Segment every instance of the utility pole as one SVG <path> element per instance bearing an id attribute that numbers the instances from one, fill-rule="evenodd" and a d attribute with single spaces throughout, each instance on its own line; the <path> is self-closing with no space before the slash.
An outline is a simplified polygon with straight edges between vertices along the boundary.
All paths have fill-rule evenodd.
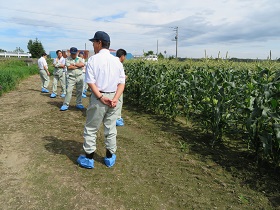
<path id="1" fill-rule="evenodd" d="M 158 56 L 158 39 L 157 42 L 157 53 L 156 53 Z"/>
<path id="2" fill-rule="evenodd" d="M 173 28 L 175 32 L 175 38 L 171 41 L 176 41 L 176 56 L 175 56 L 177 59 L 178 51 L 178 26 L 177 26 Z"/>

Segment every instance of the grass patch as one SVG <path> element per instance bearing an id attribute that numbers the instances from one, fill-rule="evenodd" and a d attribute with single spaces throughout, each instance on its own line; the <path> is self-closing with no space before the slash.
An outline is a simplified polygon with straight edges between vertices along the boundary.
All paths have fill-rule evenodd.
<path id="1" fill-rule="evenodd" d="M 8 59 L 10 60 L 0 60 L 0 96 L 4 93 L 15 89 L 20 81 L 24 79 L 39 72 L 38 71 L 37 65 L 26 66 L 28 65 L 22 60 Z"/>

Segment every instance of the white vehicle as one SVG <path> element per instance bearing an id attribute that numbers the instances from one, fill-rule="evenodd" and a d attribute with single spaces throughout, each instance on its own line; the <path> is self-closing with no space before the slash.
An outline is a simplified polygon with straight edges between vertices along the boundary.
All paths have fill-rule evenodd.
<path id="1" fill-rule="evenodd" d="M 157 61 L 158 59 L 157 55 L 148 55 L 148 57 L 147 55 L 145 59 L 148 60 Z"/>

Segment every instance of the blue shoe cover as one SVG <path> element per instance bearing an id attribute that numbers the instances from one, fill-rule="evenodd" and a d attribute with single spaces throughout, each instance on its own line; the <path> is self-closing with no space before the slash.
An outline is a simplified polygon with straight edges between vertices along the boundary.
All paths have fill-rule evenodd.
<path id="1" fill-rule="evenodd" d="M 76 104 L 76 108 L 81 110 L 85 108 L 84 107 L 82 104 L 78 104 L 77 106 Z"/>
<path id="2" fill-rule="evenodd" d="M 105 157 L 104 160 L 105 165 L 108 167 L 112 167 L 115 163 L 116 159 L 116 155 L 114 154 L 113 153 L 111 158 L 109 158 Z"/>
<path id="3" fill-rule="evenodd" d="M 122 118 L 118 119 L 117 118 L 116 125 L 117 126 L 124 126 L 124 123 Z"/>
<path id="4" fill-rule="evenodd" d="M 49 93 L 49 90 L 45 89 L 47 88 L 42 88 L 42 91 L 40 92 L 45 93 Z"/>
<path id="5" fill-rule="evenodd" d="M 65 98 L 66 95 L 65 94 L 61 94 L 60 96 L 61 98 Z"/>
<path id="6" fill-rule="evenodd" d="M 56 94 L 55 93 L 51 93 L 50 98 L 56 98 Z"/>
<path id="7" fill-rule="evenodd" d="M 60 109 L 61 111 L 65 111 L 68 110 L 68 106 L 67 105 L 63 105 Z"/>
<path id="8" fill-rule="evenodd" d="M 83 93 L 82 96 L 82 98 L 86 98 L 87 97 L 86 94 Z"/>
<path id="9" fill-rule="evenodd" d="M 86 158 L 86 156 L 84 155 L 80 155 L 77 160 L 77 162 L 81 167 L 90 169 L 94 168 L 94 160 L 92 159 Z"/>

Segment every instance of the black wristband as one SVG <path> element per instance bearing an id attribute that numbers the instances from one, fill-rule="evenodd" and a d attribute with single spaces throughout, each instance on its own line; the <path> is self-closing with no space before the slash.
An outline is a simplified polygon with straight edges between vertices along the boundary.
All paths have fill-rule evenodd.
<path id="1" fill-rule="evenodd" d="M 98 98 L 96 99 L 99 100 L 104 96 L 102 95 Z"/>

